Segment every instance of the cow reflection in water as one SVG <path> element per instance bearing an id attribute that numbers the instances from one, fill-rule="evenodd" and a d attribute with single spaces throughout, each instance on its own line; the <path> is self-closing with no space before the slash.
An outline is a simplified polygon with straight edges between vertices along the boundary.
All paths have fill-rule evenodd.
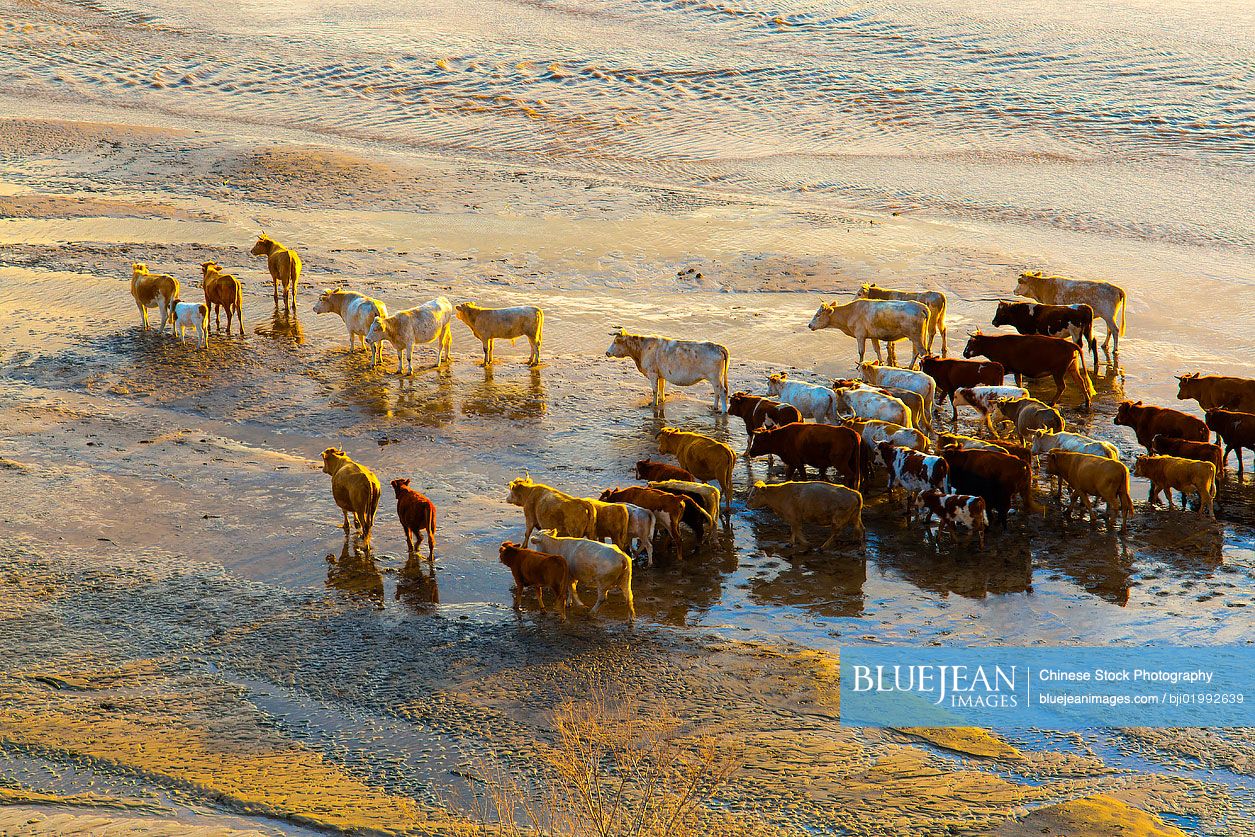
<path id="1" fill-rule="evenodd" d="M 335 589 L 354 597 L 367 599 L 377 608 L 382 609 L 384 605 L 384 589 L 383 578 L 374 561 L 373 556 L 368 548 L 364 549 L 354 543 L 347 534 L 342 549 L 338 557 L 330 552 L 326 557 L 328 567 L 326 583 L 329 588 Z"/>
<path id="2" fill-rule="evenodd" d="M 634 598 L 638 613 L 660 623 L 683 626 L 690 623 L 694 617 L 709 611 L 721 602 L 723 594 L 723 577 L 737 570 L 739 561 L 734 536 L 730 531 L 717 529 L 700 549 L 686 549 L 686 560 L 678 561 L 670 549 L 656 550 L 656 562 L 653 568 L 633 573 Z"/>
<path id="3" fill-rule="evenodd" d="M 430 612 L 439 602 L 439 591 L 435 565 L 430 565 L 418 554 L 410 557 L 398 574 L 395 598 L 416 612 Z"/>
<path id="4" fill-rule="evenodd" d="M 276 306 L 269 324 L 259 324 L 254 329 L 254 333 L 268 337 L 282 344 L 291 345 L 301 345 L 306 341 L 303 327 L 295 310 L 286 310 Z"/>
<path id="5" fill-rule="evenodd" d="M 1129 603 L 1134 555 L 1123 540 L 1109 533 L 1085 538 L 1074 544 L 1065 540 L 1054 543 L 1049 549 L 1039 549 L 1035 556 L 1039 565 L 1069 579 L 1086 592 L 1122 608 Z"/>
<path id="6" fill-rule="evenodd" d="M 367 371 L 364 358 L 358 365 L 351 361 L 343 366 L 339 386 L 345 400 L 372 415 L 390 418 L 400 418 L 421 426 L 442 427 L 455 419 L 454 394 L 454 378 L 447 368 L 418 370 L 416 375 L 399 377 Z"/>
<path id="7" fill-rule="evenodd" d="M 500 416 L 513 421 L 520 421 L 539 418 L 545 415 L 548 408 L 547 393 L 539 367 L 529 367 L 524 370 L 509 368 L 499 379 L 492 365 L 483 368 L 483 382 L 461 400 L 462 412 L 467 415 L 490 417 Z"/>
<path id="8" fill-rule="evenodd" d="M 985 551 L 977 551 L 974 544 L 969 548 L 960 547 L 939 549 L 927 543 L 911 544 L 895 542 L 887 548 L 880 549 L 879 565 L 882 570 L 891 569 L 921 590 L 946 596 L 952 594 L 971 599 L 982 599 L 992 595 L 1028 593 L 1032 591 L 1032 553 L 1027 543 L 1001 537 L 988 541 Z"/>
<path id="9" fill-rule="evenodd" d="M 773 518 L 749 520 L 750 531 L 742 534 L 743 541 L 752 539 L 761 562 L 774 561 L 773 566 L 765 566 L 750 582 L 749 597 L 760 604 L 798 608 L 817 615 L 830 618 L 859 617 L 863 615 L 865 604 L 864 584 L 867 578 L 867 565 L 855 544 L 838 544 L 832 551 L 798 553 L 782 548 L 788 541 L 788 527 Z"/>

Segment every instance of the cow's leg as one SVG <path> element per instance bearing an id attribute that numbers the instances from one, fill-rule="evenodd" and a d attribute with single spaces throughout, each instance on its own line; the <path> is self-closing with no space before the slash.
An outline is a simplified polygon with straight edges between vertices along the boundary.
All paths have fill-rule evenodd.
<path id="1" fill-rule="evenodd" d="M 1065 385 L 1063 374 L 1056 373 L 1053 375 L 1056 386 L 1056 392 L 1048 403 L 1052 406 L 1054 406 L 1063 392 Z M 1081 389 L 1084 393 L 1084 388 Z"/>
<path id="2" fill-rule="evenodd" d="M 492 363 L 492 338 L 489 338 L 483 341 L 483 365 L 486 367 Z"/>
<path id="3" fill-rule="evenodd" d="M 1172 487 L 1169 483 L 1165 488 L 1164 493 L 1167 499 L 1167 504 L 1170 511 L 1175 509 L 1172 490 Z M 1184 510 L 1184 501 L 1182 504 Z"/>
<path id="4" fill-rule="evenodd" d="M 597 590 L 597 598 L 589 613 L 596 614 L 602 605 L 605 599 L 605 588 L 599 584 Z"/>
<path id="5" fill-rule="evenodd" d="M 942 340 L 942 356 L 943 358 L 948 356 L 948 340 L 947 329 L 943 316 L 939 321 L 939 329 Z"/>
<path id="6" fill-rule="evenodd" d="M 896 351 L 896 341 L 892 340 L 886 340 L 886 356 L 890 366 L 897 366 Z"/>
<path id="7" fill-rule="evenodd" d="M 540 360 L 540 342 L 535 335 L 529 335 L 528 337 L 531 348 L 528 364 L 530 366 L 535 366 L 539 364 Z"/>
<path id="8" fill-rule="evenodd" d="M 860 337 L 858 341 L 859 364 L 863 363 L 864 361 L 866 349 L 866 338 Z M 880 357 L 879 341 L 873 341 L 873 347 L 876 352 L 879 363 Z"/>
<path id="9" fill-rule="evenodd" d="M 279 281 L 278 276 L 272 273 L 273 291 L 274 302 L 277 306 L 279 299 Z M 285 301 L 286 299 L 286 293 L 285 295 Z M 285 304 L 285 310 L 286 308 L 286 302 Z"/>
<path id="10" fill-rule="evenodd" d="M 350 529 L 349 519 L 349 515 L 347 511 L 342 509 L 343 516 L 344 518 L 344 522 L 342 527 L 345 532 L 348 532 Z"/>
<path id="11" fill-rule="evenodd" d="M 570 583 L 570 592 L 569 599 L 581 607 L 587 607 L 578 595 L 577 588 L 578 581 L 573 579 Z"/>
<path id="12" fill-rule="evenodd" d="M 952 406 L 952 423 L 957 424 L 957 405 L 954 398 L 954 391 L 950 391 L 949 396 L 950 402 Z"/>
<path id="13" fill-rule="evenodd" d="M 407 545 L 407 555 L 414 554 L 415 548 L 413 534 L 408 526 L 404 526 L 403 529 Z"/>

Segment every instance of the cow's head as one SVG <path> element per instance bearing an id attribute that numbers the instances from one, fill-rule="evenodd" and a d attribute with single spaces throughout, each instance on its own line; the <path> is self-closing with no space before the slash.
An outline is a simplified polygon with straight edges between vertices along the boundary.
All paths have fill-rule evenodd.
<path id="1" fill-rule="evenodd" d="M 774 397 L 780 395 L 783 390 L 783 386 L 788 380 L 788 374 L 785 372 L 770 374 L 768 381 L 768 394 Z"/>
<path id="2" fill-rule="evenodd" d="M 1155 458 L 1143 455 L 1137 457 L 1133 471 L 1134 476 L 1143 477 L 1147 477 L 1151 476 L 1150 471 L 1151 471 L 1150 464 Z"/>
<path id="3" fill-rule="evenodd" d="M 626 358 L 632 356 L 632 340 L 630 342 L 628 333 L 624 329 L 620 328 L 610 332 L 613 338 L 612 342 L 606 351 L 606 356 L 614 358 Z"/>
<path id="4" fill-rule="evenodd" d="M 766 507 L 766 503 L 764 493 L 761 489 L 765 488 L 766 485 L 764 481 L 758 479 L 752 486 L 746 501 L 748 509 L 760 509 Z"/>
<path id="5" fill-rule="evenodd" d="M 337 309 L 334 303 L 334 298 L 339 292 L 338 290 L 324 289 L 320 294 L 313 307 L 314 312 L 318 314 L 333 312 Z"/>
<path id="6" fill-rule="evenodd" d="M 1035 291 L 1039 282 L 1043 277 L 1042 271 L 1032 271 L 1030 272 L 1024 272 L 1019 275 L 1015 292 L 1018 296 L 1036 297 Z"/>
<path id="7" fill-rule="evenodd" d="M 396 496 L 399 498 L 409 492 L 410 478 L 398 478 L 393 480 L 389 483 L 393 488 Z"/>
<path id="8" fill-rule="evenodd" d="M 671 427 L 663 427 L 656 438 L 661 453 L 672 453 L 675 446 L 677 437 L 680 432 L 676 429 Z"/>
<path id="9" fill-rule="evenodd" d="M 1013 311 L 1015 303 L 1004 301 L 999 301 L 991 324 L 996 327 L 1011 324 L 1011 315 Z"/>
<path id="10" fill-rule="evenodd" d="M 728 411 L 730 415 L 742 417 L 747 417 L 752 409 L 752 403 L 750 394 L 744 391 L 737 391 L 731 395 L 729 400 Z"/>
<path id="11" fill-rule="evenodd" d="M 527 489 L 531 488 L 534 484 L 528 475 L 523 477 L 516 478 L 509 483 L 509 489 L 507 502 L 513 505 L 520 506 L 524 505 L 524 500 Z"/>
<path id="12" fill-rule="evenodd" d="M 132 264 L 133 275 L 137 276 L 149 274 L 149 269 L 145 263 L 137 262 Z"/>
<path id="13" fill-rule="evenodd" d="M 873 290 L 878 288 L 874 283 L 862 283 L 859 288 L 857 294 L 857 298 L 868 298 Z"/>
<path id="14" fill-rule="evenodd" d="M 834 315 L 838 307 L 838 303 L 823 303 L 818 309 L 807 327 L 812 331 L 833 327 L 835 322 Z"/>
<path id="15" fill-rule="evenodd" d="M 978 331 L 973 333 L 969 333 L 969 339 L 965 346 L 963 353 L 963 357 L 969 359 L 983 354 L 982 348 L 983 344 L 983 335 Z"/>
<path id="16" fill-rule="evenodd" d="M 329 447 L 322 452 L 323 472 L 330 475 L 337 473 L 350 459 L 343 450 L 333 447 Z"/>
<path id="17" fill-rule="evenodd" d="M 1181 400 L 1196 398 L 1201 394 L 1201 387 L 1198 385 L 1199 373 L 1190 373 L 1183 376 L 1176 376 L 1179 383 L 1177 398 Z"/>
<path id="18" fill-rule="evenodd" d="M 774 429 L 760 429 L 753 431 L 750 435 L 750 444 L 748 450 L 748 454 L 751 458 L 759 456 L 767 455 L 772 452 L 771 447 L 772 433 Z"/>
<path id="19" fill-rule="evenodd" d="M 364 336 L 364 340 L 371 345 L 375 345 L 381 342 L 385 336 L 385 324 L 382 317 L 376 316 L 368 328 Z"/>
<path id="20" fill-rule="evenodd" d="M 263 231 L 253 246 L 250 251 L 250 255 L 256 256 L 269 254 L 274 244 L 273 240 L 268 237 Z"/>

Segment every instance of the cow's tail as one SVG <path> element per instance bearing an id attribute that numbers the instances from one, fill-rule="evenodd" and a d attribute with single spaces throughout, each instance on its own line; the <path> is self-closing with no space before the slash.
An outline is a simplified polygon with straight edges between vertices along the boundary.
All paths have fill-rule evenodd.
<path id="1" fill-rule="evenodd" d="M 1078 346 L 1072 362 L 1075 368 L 1079 366 L 1078 376 L 1080 382 L 1084 388 L 1086 393 L 1087 399 L 1095 397 L 1097 392 L 1089 376 L 1085 359 L 1085 353 Z"/>
<path id="2" fill-rule="evenodd" d="M 721 358 L 720 381 L 723 392 L 721 409 L 723 413 L 727 413 L 730 392 L 728 375 L 730 363 L 730 358 L 729 353 L 726 347 L 720 345 L 721 353 Z"/>
<path id="3" fill-rule="evenodd" d="M 242 318 L 242 283 L 237 279 L 234 284 L 235 294 L 234 304 L 238 315 Z"/>
<path id="4" fill-rule="evenodd" d="M 1122 487 L 1120 500 L 1122 511 L 1123 516 L 1132 516 L 1134 512 L 1131 496 L 1129 481 L 1126 479 Z"/>
<path id="5" fill-rule="evenodd" d="M 1117 304 L 1119 308 L 1119 317 L 1118 336 L 1124 336 L 1125 332 L 1125 316 L 1127 305 L 1127 295 L 1123 289 L 1119 289 L 1119 298 Z"/>
<path id="6" fill-rule="evenodd" d="M 544 323 L 544 314 L 543 309 L 537 308 L 536 314 L 535 342 L 538 347 L 542 341 L 542 335 Z"/>

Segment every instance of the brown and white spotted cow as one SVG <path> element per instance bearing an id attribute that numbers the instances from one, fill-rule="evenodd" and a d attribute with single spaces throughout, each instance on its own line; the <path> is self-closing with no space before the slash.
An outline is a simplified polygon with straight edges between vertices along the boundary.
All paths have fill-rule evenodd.
<path id="1" fill-rule="evenodd" d="M 978 548 L 983 549 L 985 532 L 988 527 L 988 521 L 984 499 L 978 496 L 959 494 L 946 494 L 937 489 L 930 489 L 920 493 L 915 500 L 916 510 L 924 512 L 923 521 L 926 528 L 930 528 L 932 516 L 936 515 L 940 522 L 934 539 L 939 540 L 948 528 L 957 543 L 957 526 L 966 529 L 968 533 L 963 545 L 969 544 L 973 534 L 978 538 Z"/>
<path id="2" fill-rule="evenodd" d="M 888 442 L 878 443 L 879 454 L 888 471 L 888 482 L 887 491 L 891 492 L 898 485 L 906 491 L 906 515 L 908 524 L 915 518 L 915 497 L 918 493 L 931 489 L 941 489 L 945 486 L 948 474 L 947 464 L 943 457 L 927 455 L 914 450 L 893 445 Z"/>

